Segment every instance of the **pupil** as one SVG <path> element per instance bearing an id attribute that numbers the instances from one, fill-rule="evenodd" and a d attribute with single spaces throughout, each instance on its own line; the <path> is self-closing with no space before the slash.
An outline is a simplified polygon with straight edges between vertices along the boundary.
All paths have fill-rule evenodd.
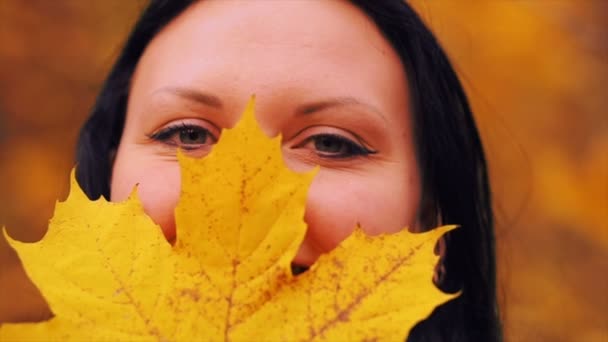
<path id="1" fill-rule="evenodd" d="M 206 142 L 206 135 L 202 132 L 196 130 L 191 129 L 184 131 L 180 132 L 180 139 L 182 143 L 189 144 L 202 144 Z"/>
<path id="2" fill-rule="evenodd" d="M 341 142 L 334 139 L 330 137 L 321 137 L 315 142 L 316 148 L 320 151 L 333 153 L 340 152 L 342 148 L 342 146 Z"/>

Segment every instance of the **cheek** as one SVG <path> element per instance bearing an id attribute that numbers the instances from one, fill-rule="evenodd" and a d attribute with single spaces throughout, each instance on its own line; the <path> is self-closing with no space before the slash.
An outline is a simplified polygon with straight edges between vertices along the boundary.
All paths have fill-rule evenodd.
<path id="1" fill-rule="evenodd" d="M 180 171 L 177 163 L 167 163 L 144 165 L 137 163 L 137 165 L 130 164 L 126 165 L 117 162 L 114 169 L 114 175 L 112 180 L 111 199 L 113 202 L 125 200 L 130 194 L 133 188 L 137 185 L 137 193 L 144 207 L 145 212 L 149 215 L 156 224 L 160 225 L 167 240 L 171 242 L 175 240 L 176 234 L 174 214 L 174 210 L 179 199 L 180 191 Z"/>
<path id="2" fill-rule="evenodd" d="M 379 177 L 370 177 L 339 174 L 319 174 L 313 183 L 309 192 L 305 219 L 308 225 L 307 235 L 305 241 L 307 252 L 306 263 L 312 262 L 319 255 L 314 255 L 332 250 L 353 231 L 358 223 L 369 235 L 375 235 L 383 233 L 394 233 L 414 224 L 419 202 L 419 185 L 415 182 L 410 185 L 405 176 L 386 175 Z M 385 179 L 393 179 L 389 184 Z"/>

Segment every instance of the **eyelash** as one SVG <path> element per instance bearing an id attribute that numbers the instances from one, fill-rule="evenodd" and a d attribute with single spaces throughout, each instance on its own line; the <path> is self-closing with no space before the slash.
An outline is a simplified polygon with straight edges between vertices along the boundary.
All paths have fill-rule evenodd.
<path id="1" fill-rule="evenodd" d="M 211 140 L 211 144 L 217 143 L 217 138 L 214 137 L 209 130 L 197 125 L 185 123 L 180 123 L 178 124 L 172 125 L 164 128 L 148 136 L 153 140 L 162 142 L 169 145 L 176 146 L 180 147 L 185 150 L 195 150 L 207 144 L 192 144 L 190 145 L 172 142 L 171 140 L 175 135 L 180 133 L 191 132 L 202 133 L 206 134 L 206 140 Z"/>
<path id="2" fill-rule="evenodd" d="M 364 157 L 378 152 L 372 150 L 338 134 L 323 133 L 311 136 L 292 148 L 300 148 L 312 142 L 315 144 L 316 153 L 318 157 L 329 159 L 349 159 L 359 157 Z M 196 150 L 207 144 L 196 144 L 188 145 L 172 142 L 171 139 L 178 134 L 185 132 L 197 132 L 207 134 L 206 138 L 211 140 L 211 144 L 217 143 L 217 139 L 206 129 L 198 125 L 183 123 L 179 123 L 162 129 L 150 135 L 149 138 L 153 140 L 162 142 L 168 145 L 177 146 L 185 150 Z M 321 138 L 330 140 L 330 142 L 343 144 L 347 151 L 340 153 L 335 153 L 319 151 L 316 145 Z"/>
<path id="3" fill-rule="evenodd" d="M 328 139 L 332 142 L 338 142 L 344 145 L 348 151 L 340 153 L 325 153 L 321 151 L 318 151 L 318 146 L 315 145 L 316 153 L 319 157 L 331 159 L 347 159 L 367 156 L 378 152 L 372 150 L 338 134 L 323 133 L 310 136 L 301 143 L 295 146 L 297 148 L 302 147 L 311 142 L 318 143 L 320 138 Z"/>

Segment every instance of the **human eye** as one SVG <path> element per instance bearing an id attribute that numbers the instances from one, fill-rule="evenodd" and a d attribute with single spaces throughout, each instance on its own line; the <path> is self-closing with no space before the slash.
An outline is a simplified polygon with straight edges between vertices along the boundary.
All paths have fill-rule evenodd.
<path id="1" fill-rule="evenodd" d="M 344 136 L 333 133 L 319 133 L 311 136 L 307 138 L 300 144 L 296 147 L 306 148 L 312 150 L 321 158 L 344 159 L 360 157 L 376 153 L 376 152 L 366 147 L 362 144 L 354 141 Z"/>
<path id="2" fill-rule="evenodd" d="M 191 123 L 183 122 L 167 126 L 150 135 L 150 139 L 161 142 L 167 145 L 181 148 L 185 150 L 196 150 L 204 147 L 208 147 L 217 142 L 217 138 L 210 132 L 210 130 L 200 125 Z"/>

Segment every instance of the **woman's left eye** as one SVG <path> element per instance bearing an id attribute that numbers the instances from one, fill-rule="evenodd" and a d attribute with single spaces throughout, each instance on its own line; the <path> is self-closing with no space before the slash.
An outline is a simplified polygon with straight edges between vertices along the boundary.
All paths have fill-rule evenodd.
<path id="1" fill-rule="evenodd" d="M 297 147 L 305 147 L 310 146 L 320 157 L 342 159 L 369 155 L 375 153 L 375 151 L 373 151 L 360 144 L 340 135 L 334 134 L 317 134 L 308 138 L 301 144 Z"/>
<path id="2" fill-rule="evenodd" d="M 188 150 L 192 150 L 216 143 L 217 139 L 211 134 L 209 130 L 197 125 L 187 124 L 176 125 L 167 127 L 151 135 L 150 138 L 157 141 L 160 141 L 168 145 L 175 146 Z"/>

